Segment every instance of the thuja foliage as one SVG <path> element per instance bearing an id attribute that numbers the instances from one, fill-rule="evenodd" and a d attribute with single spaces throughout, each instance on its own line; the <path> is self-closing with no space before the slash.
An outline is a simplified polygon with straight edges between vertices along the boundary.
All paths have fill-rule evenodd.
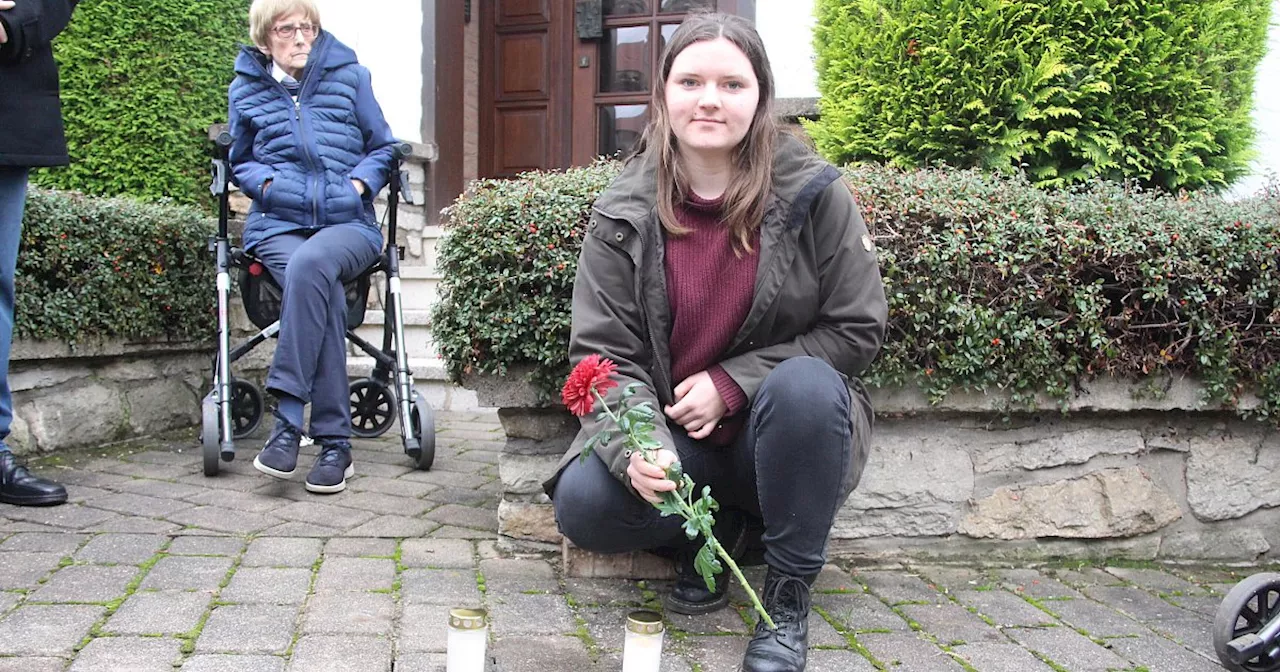
<path id="1" fill-rule="evenodd" d="M 207 241 L 214 231 L 214 222 L 193 208 L 145 203 L 129 199 L 104 199 L 72 193 L 34 189 L 28 196 L 16 276 L 15 332 L 18 337 L 76 343 L 95 338 L 187 340 L 212 338 L 214 326 L 212 307 L 214 266 L 206 251 Z"/>
<path id="2" fill-rule="evenodd" d="M 1059 187 L 1095 178 L 1128 179 L 1168 190 L 1223 187 L 1246 172 L 1254 134 L 1251 119 L 1253 85 L 1266 43 L 1272 0 L 865 0 L 817 0 L 815 39 L 822 117 L 807 127 L 824 156 L 836 163 L 875 161 L 905 167 L 945 164 L 1006 172 L 1025 170 L 1036 185 Z"/>
<path id="3" fill-rule="evenodd" d="M 1173 374 L 1192 374 L 1204 383 L 1208 402 L 1230 407 L 1249 391 L 1263 399 L 1258 414 L 1280 418 L 1280 189 L 1232 203 L 1207 193 L 1184 197 L 1099 180 L 1066 190 L 1039 190 L 1024 177 L 991 175 L 975 169 L 898 169 L 869 165 L 846 171 L 876 240 L 890 308 L 887 342 L 865 379 L 872 385 L 919 384 L 934 401 L 955 390 L 974 389 L 1003 397 L 1011 408 L 1033 404 L 1037 393 L 1067 400 L 1079 382 L 1097 376 L 1158 380 Z M 572 286 L 576 261 L 591 202 L 617 172 L 617 164 L 604 163 L 561 173 L 534 173 L 512 181 L 479 181 L 450 208 L 448 232 L 441 244 L 442 298 L 434 315 L 434 336 L 453 378 L 468 372 L 503 373 L 510 365 L 533 365 L 535 385 L 550 399 L 566 374 Z"/>
<path id="4" fill-rule="evenodd" d="M 36 171 L 32 180 L 39 185 L 109 196 L 127 195 L 153 201 L 166 198 L 185 203 L 210 205 L 208 126 L 226 120 L 228 90 L 238 43 L 247 41 L 248 0 L 122 0 L 115 2 L 80 2 L 67 29 L 53 42 L 61 73 L 63 112 L 71 161 L 68 167 Z"/>

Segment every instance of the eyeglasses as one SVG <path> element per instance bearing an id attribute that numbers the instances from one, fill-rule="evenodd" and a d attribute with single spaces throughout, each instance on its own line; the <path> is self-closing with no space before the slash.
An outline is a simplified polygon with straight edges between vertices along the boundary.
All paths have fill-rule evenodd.
<path id="1" fill-rule="evenodd" d="M 314 38 L 319 30 L 319 25 L 311 23 L 304 23 L 302 24 L 291 24 L 276 26 L 271 29 L 276 36 L 282 39 L 289 40 L 294 38 L 297 32 L 301 32 L 305 38 Z"/>

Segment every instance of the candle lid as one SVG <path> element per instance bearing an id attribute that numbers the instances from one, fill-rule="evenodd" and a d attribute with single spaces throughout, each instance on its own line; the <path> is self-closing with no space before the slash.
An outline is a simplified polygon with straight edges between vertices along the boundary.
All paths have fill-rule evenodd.
<path id="1" fill-rule="evenodd" d="M 628 614 L 627 625 L 627 629 L 632 632 L 639 634 L 658 634 L 663 632 L 664 626 L 661 615 L 652 611 L 635 611 Z"/>
<path id="2" fill-rule="evenodd" d="M 487 614 L 484 609 L 452 608 L 449 613 L 449 625 L 454 628 L 468 630 L 484 628 Z"/>

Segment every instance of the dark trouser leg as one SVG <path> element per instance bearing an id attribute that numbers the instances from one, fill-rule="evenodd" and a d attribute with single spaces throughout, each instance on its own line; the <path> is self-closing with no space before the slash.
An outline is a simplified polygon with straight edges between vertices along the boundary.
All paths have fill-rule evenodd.
<path id="1" fill-rule="evenodd" d="M 16 263 L 20 241 L 28 178 L 28 168 L 0 167 L 0 451 L 8 450 L 3 441 L 9 434 L 12 417 L 12 398 L 7 376 L 8 372 L 14 317 L 15 296 L 14 287 Z"/>
<path id="2" fill-rule="evenodd" d="M 623 484 L 611 475 L 602 460 L 593 454 L 582 460 L 575 460 L 566 467 L 556 485 L 553 499 L 559 530 L 577 546 L 589 551 L 601 553 L 617 553 L 653 549 L 677 543 L 684 535 L 680 528 L 683 520 L 676 516 L 663 518 L 651 504 L 632 495 Z"/>
<path id="3" fill-rule="evenodd" d="M 254 250 L 283 288 L 279 339 L 267 381 L 268 390 L 285 393 L 312 403 L 311 434 L 317 438 L 346 438 L 350 436 L 350 416 L 345 347 L 346 309 L 342 282 L 356 276 L 376 258 L 377 252 L 360 231 L 357 224 L 325 227 L 309 237 L 299 234 L 285 234 L 269 237 Z"/>

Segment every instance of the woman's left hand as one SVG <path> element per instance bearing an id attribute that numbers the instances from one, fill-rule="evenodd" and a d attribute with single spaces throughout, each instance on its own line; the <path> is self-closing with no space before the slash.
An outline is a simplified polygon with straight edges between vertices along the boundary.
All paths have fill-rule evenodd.
<path id="1" fill-rule="evenodd" d="M 365 194 L 366 188 L 364 184 L 361 180 L 357 179 L 351 179 L 350 181 L 356 190 L 361 197 Z"/>
<path id="2" fill-rule="evenodd" d="M 705 370 L 687 378 L 675 388 L 676 403 L 663 409 L 667 416 L 685 429 L 691 438 L 699 440 L 709 436 L 728 409 L 710 376 Z"/>

